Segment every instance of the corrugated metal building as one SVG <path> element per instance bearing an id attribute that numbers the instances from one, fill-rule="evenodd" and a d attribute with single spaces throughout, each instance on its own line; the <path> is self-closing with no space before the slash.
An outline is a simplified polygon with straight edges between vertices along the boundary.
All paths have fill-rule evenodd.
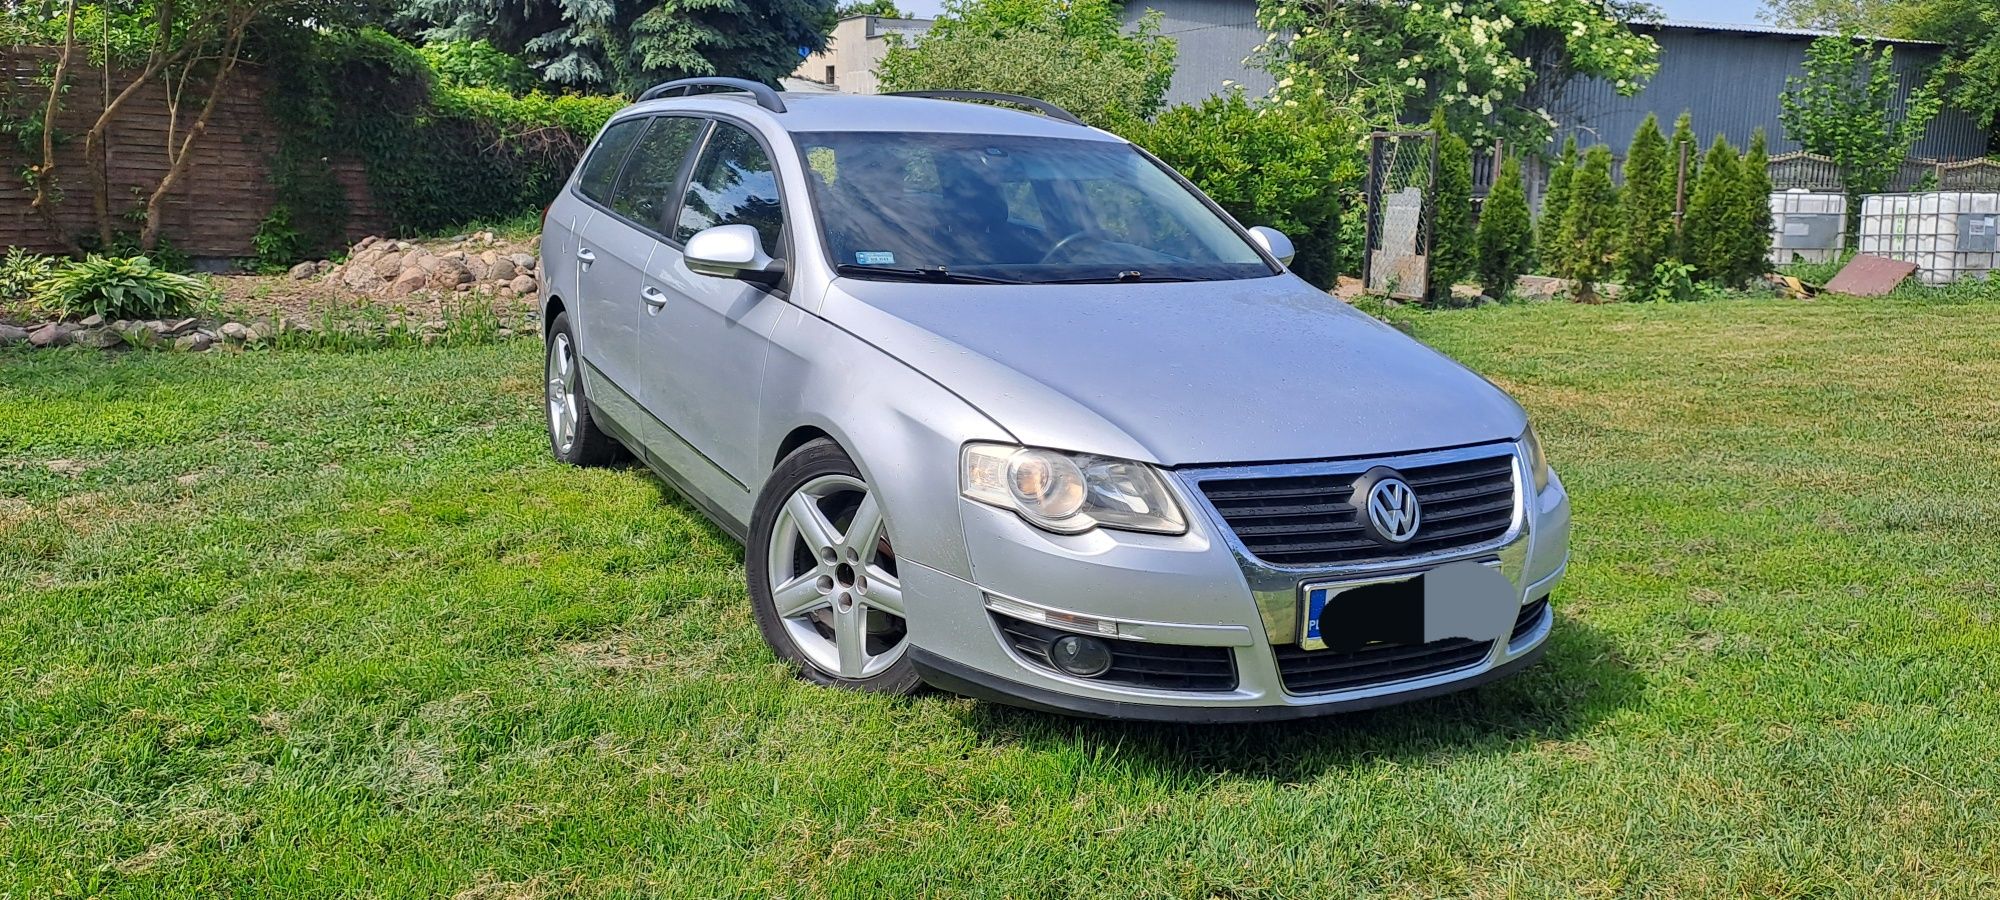
<path id="1" fill-rule="evenodd" d="M 1779 119 L 1779 98 L 1788 78 L 1801 74 L 1806 48 L 1820 33 L 1758 26 L 1671 23 L 1638 25 L 1660 44 L 1660 71 L 1637 96 L 1620 98 L 1608 83 L 1587 79 L 1571 83 L 1551 109 L 1566 133 L 1577 133 L 1580 144 L 1608 143 L 1621 152 L 1646 114 L 1657 113 L 1667 128 L 1683 110 L 1691 111 L 1704 148 L 1719 132 L 1741 147 L 1760 126 L 1767 132 L 1773 154 L 1799 149 L 1797 143 L 1785 139 Z M 1157 8 L 1163 13 L 1162 32 L 1178 41 L 1178 68 L 1168 102 L 1193 102 L 1222 91 L 1232 81 L 1256 96 L 1271 87 L 1269 75 L 1245 61 L 1266 36 L 1255 22 L 1255 0 L 1130 0 L 1124 11 L 1129 21 Z M 1947 109 L 1914 150 L 1915 155 L 1949 161 L 1985 155 L 1989 136 L 1981 125 L 1964 115 Z M 1893 41 L 1898 67 L 1913 71 L 1937 63 L 1942 49 L 1930 43 Z"/>

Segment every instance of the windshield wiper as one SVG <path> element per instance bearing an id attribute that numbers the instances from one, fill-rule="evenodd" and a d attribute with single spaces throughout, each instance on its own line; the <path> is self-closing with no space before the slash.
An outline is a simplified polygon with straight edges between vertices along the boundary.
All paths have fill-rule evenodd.
<path id="1" fill-rule="evenodd" d="M 854 264 L 843 264 L 835 267 L 840 275 L 864 277 L 879 277 L 953 284 L 974 284 L 1017 285 L 1031 283 L 1017 279 L 953 272 L 945 267 L 892 267 Z"/>
<path id="2" fill-rule="evenodd" d="M 1129 270 L 1106 276 L 1089 276 L 1070 278 L 1037 280 L 1037 284 L 1063 285 L 1134 283 L 1144 282 L 1149 283 L 1188 282 L 1204 280 L 1196 278 L 1177 276 L 1150 276 L 1136 270 Z"/>

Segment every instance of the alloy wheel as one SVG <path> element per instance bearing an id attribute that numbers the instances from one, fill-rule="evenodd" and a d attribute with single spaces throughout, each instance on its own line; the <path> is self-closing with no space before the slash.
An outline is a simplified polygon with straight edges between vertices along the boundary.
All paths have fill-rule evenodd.
<path id="1" fill-rule="evenodd" d="M 557 333 L 552 340 L 547 371 L 548 377 L 546 395 L 550 432 L 557 447 L 558 454 L 568 454 L 576 443 L 580 401 L 577 388 L 577 364 L 574 347 L 568 334 Z"/>
<path id="2" fill-rule="evenodd" d="M 865 679 L 879 674 L 899 660 L 907 646 L 907 630 L 900 579 L 879 502 L 862 480 L 837 473 L 814 478 L 794 491 L 778 514 L 769 547 L 768 574 L 775 611 L 795 646 L 818 670 L 846 679 Z"/>

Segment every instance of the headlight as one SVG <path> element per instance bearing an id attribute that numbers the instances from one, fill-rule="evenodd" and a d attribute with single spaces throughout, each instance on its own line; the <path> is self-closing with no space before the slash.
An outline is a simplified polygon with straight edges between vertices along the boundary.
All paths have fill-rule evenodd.
<path id="1" fill-rule="evenodd" d="M 1524 433 L 1520 440 L 1535 488 L 1539 492 L 1547 488 L 1550 478 L 1550 467 L 1534 429 L 1531 425 Z"/>
<path id="2" fill-rule="evenodd" d="M 962 465 L 962 491 L 968 498 L 1013 511 L 1044 530 L 1074 535 L 1098 527 L 1179 535 L 1186 530 L 1186 520 L 1158 472 L 1144 464 L 1096 456 L 997 444 L 970 444 L 964 450 Z"/>

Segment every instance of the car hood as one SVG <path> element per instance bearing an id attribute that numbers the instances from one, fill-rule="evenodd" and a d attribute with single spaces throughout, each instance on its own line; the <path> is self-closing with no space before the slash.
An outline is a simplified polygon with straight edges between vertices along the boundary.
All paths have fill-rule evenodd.
<path id="1" fill-rule="evenodd" d="M 1096 453 L 1170 465 L 1317 459 L 1388 454 L 1518 438 L 1527 425 L 1523 411 L 1503 392 L 1462 365 L 1289 275 L 1243 281 L 1079 286 L 934 285 L 837 279 L 819 309 L 825 318 L 918 370 L 968 401 L 1028 445 Z"/>

